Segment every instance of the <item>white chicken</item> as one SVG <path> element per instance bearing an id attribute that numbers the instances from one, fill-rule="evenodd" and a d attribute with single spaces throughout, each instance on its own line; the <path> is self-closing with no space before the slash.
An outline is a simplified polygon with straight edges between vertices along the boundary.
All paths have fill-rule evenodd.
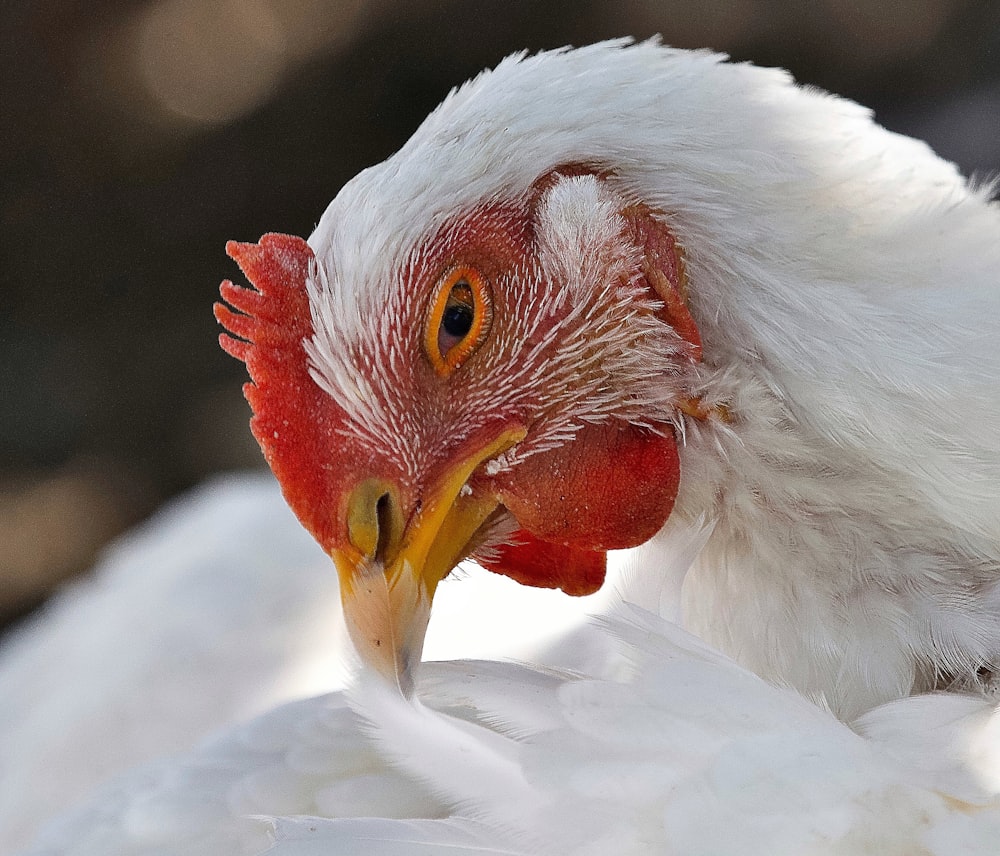
<path id="1" fill-rule="evenodd" d="M 292 509 L 337 565 L 347 626 L 367 668 L 351 696 L 304 701 L 206 745 L 185 760 L 138 773 L 44 834 L 33 853 L 258 853 L 384 852 L 623 853 L 988 853 L 1000 830 L 998 735 L 991 697 L 1000 651 L 1000 360 L 992 335 L 1000 305 L 1000 210 L 922 144 L 882 131 L 859 106 L 795 86 L 784 73 L 725 63 L 716 55 L 618 43 L 510 59 L 452 94 L 393 158 L 356 176 L 333 201 L 309 242 L 277 234 L 230 248 L 258 291 L 223 284 L 225 348 L 248 363 L 254 431 Z M 607 551 L 634 547 L 626 601 L 571 637 L 594 654 L 578 662 L 586 676 L 493 662 L 417 668 L 438 582 L 466 557 L 523 582 L 582 594 L 600 587 Z M 509 615 L 511 638 L 519 636 L 520 614 Z M 677 619 L 698 641 L 662 619 Z"/>
<path id="2" fill-rule="evenodd" d="M 710 521 L 713 535 L 681 588 L 683 625 L 766 679 L 787 683 L 848 718 L 902 695 L 945 687 L 989 685 L 1000 647 L 1000 362 L 994 336 L 1000 300 L 1000 210 L 922 144 L 883 131 L 856 105 L 794 86 L 784 73 L 727 63 L 710 54 L 604 44 L 581 50 L 513 58 L 454 93 L 395 156 L 349 181 L 327 210 L 309 243 L 278 236 L 230 248 L 260 292 L 224 285 L 223 295 L 246 315 L 220 308 L 219 317 L 243 342 L 224 338 L 227 349 L 248 362 L 255 431 L 294 511 L 337 563 L 348 622 L 361 653 L 406 687 L 436 584 L 465 555 L 528 583 L 583 593 L 599 587 L 605 550 L 648 543 L 666 521 Z M 642 575 L 657 576 L 672 544 L 660 537 L 644 553 Z"/>

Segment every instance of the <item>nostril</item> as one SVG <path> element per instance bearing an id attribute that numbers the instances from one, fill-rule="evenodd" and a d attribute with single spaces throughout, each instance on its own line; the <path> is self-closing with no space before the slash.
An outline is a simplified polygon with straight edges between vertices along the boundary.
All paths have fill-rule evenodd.
<path id="1" fill-rule="evenodd" d="M 378 499 L 376 505 L 376 523 L 378 531 L 375 554 L 375 558 L 385 564 L 387 559 L 387 554 L 391 548 L 393 539 L 393 506 L 392 497 L 389 492 L 385 492 Z"/>
<path id="2" fill-rule="evenodd" d="M 401 507 L 393 487 L 380 479 L 369 479 L 362 482 L 352 491 L 347 510 L 347 521 L 348 537 L 356 549 L 363 555 L 387 565 L 394 559 L 399 547 L 403 526 Z"/>

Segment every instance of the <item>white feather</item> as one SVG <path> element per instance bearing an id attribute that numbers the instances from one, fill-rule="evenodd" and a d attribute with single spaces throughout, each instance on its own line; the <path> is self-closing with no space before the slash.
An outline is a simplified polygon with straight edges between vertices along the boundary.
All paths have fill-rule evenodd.
<path id="1" fill-rule="evenodd" d="M 109 550 L 91 578 L 61 593 L 38 617 L 2 642 L 0 668 L 0 854 L 26 843 L 40 821 L 89 795 L 95 785 L 115 773 L 164 754 L 187 750 L 208 731 L 264 711 L 287 699 L 327 690 L 342 684 L 345 672 L 341 650 L 348 645 L 339 612 L 338 586 L 329 560 L 304 532 L 283 503 L 272 478 L 258 475 L 214 481 L 172 506 Z"/>
<path id="2" fill-rule="evenodd" d="M 507 664 L 466 661 L 427 664 L 418 702 L 404 699 L 383 684 L 361 683 L 347 698 L 340 694 L 292 703 L 209 741 L 186 756 L 150 766 L 103 789 L 91 802 L 47 828 L 27 856 L 121 854 L 241 854 L 388 853 L 618 854 L 681 853 L 941 854 L 993 852 L 1000 827 L 997 756 L 975 757 L 968 750 L 996 735 L 1000 715 L 985 701 L 941 695 L 901 700 L 866 716 L 858 733 L 790 689 L 777 689 L 652 613 L 623 602 L 587 631 L 618 646 L 629 666 L 614 677 L 581 675 Z"/>
<path id="3" fill-rule="evenodd" d="M 15 853 L 33 838 L 41 822 L 88 798 L 109 777 L 162 756 L 188 751 L 207 735 L 289 700 L 343 686 L 352 664 L 334 567 L 286 507 L 273 477 L 258 474 L 220 478 L 179 500 L 110 549 L 91 577 L 63 592 L 41 614 L 0 645 L 0 854 Z M 531 591 L 504 577 L 472 568 L 462 579 L 446 580 L 439 586 L 424 651 L 429 659 L 502 656 L 535 660 L 609 595 L 575 599 L 554 591 Z M 294 767 L 315 771 L 363 769 L 371 753 L 362 746 L 348 742 L 319 749 L 304 746 L 295 754 Z M 374 812 L 369 789 L 382 787 L 370 778 L 364 787 L 356 781 L 328 799 L 360 798 Z M 552 661 L 573 667 L 588 651 L 579 647 Z M 266 746 L 281 738 L 270 738 L 264 725 L 252 731 L 252 743 Z M 176 810 L 177 829 L 161 819 L 171 835 L 193 819 Z M 397 794 L 386 791 L 380 804 L 387 815 Z M 511 638 L 510 614 L 522 617 L 516 638 Z M 117 819 L 113 802 L 103 809 Z"/>

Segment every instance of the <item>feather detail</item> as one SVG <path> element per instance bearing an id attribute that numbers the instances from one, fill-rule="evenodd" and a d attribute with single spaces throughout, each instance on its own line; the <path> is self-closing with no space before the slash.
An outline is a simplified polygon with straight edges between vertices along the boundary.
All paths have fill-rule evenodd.
<path id="1" fill-rule="evenodd" d="M 327 856 L 331 854 L 363 851 L 368 856 L 516 856 L 521 856 L 525 852 L 521 848 L 498 842 L 496 831 L 482 824 L 449 820 L 386 820 L 379 818 L 358 818 L 334 820 L 312 817 L 276 818 L 270 821 L 276 841 L 267 852 L 268 856 Z"/>

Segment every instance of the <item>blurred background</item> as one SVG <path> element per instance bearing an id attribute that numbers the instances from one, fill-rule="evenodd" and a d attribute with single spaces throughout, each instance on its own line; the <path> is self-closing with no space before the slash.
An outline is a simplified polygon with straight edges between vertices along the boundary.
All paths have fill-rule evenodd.
<path id="1" fill-rule="evenodd" d="M 244 368 L 218 350 L 211 308 L 220 280 L 238 273 L 222 249 L 227 239 L 255 240 L 266 230 L 308 235 L 329 200 L 350 176 L 393 152 L 450 88 L 513 51 L 581 44 L 617 35 L 651 36 L 682 47 L 710 47 L 762 65 L 784 65 L 799 79 L 866 103 L 889 128 L 924 138 L 966 172 L 987 177 L 1000 169 L 1000 3 L 990 0 L 825 0 L 797 4 L 782 0 L 548 0 L 3 0 L 0 44 L 0 628 L 28 612 L 59 582 L 87 568 L 101 545 L 175 494 L 216 471 L 261 466 L 240 390 Z"/>

